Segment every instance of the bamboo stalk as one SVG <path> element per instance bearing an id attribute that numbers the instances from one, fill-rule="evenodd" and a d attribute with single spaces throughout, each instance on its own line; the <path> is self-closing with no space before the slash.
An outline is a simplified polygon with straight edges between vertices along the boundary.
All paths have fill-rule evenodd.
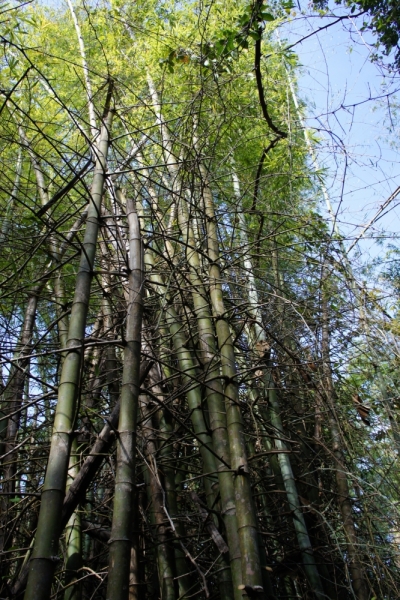
<path id="1" fill-rule="evenodd" d="M 81 600 L 82 596 L 82 588 L 81 583 L 76 579 L 79 577 L 78 572 L 82 565 L 82 546 L 81 523 L 80 513 L 75 511 L 71 516 L 66 527 L 66 541 L 67 545 L 65 570 L 66 569 L 65 581 L 66 589 L 64 593 L 64 600 Z M 67 484 L 67 491 L 71 483 L 78 473 L 79 469 L 77 452 L 78 448 L 76 438 L 72 441 Z"/>
<path id="2" fill-rule="evenodd" d="M 222 293 L 222 281 L 219 263 L 219 249 L 213 199 L 204 168 L 200 165 L 202 180 L 202 193 L 207 225 L 207 236 L 209 267 L 210 288 L 213 316 L 216 322 L 216 328 L 218 344 L 221 360 L 222 371 L 225 381 L 224 389 L 231 462 L 231 466 L 235 474 L 234 483 L 236 510 L 241 555 L 243 583 L 241 585 L 245 596 L 256 594 L 263 596 L 262 576 L 258 544 L 257 522 L 252 500 L 250 481 L 250 470 L 247 462 L 247 458 L 240 407 L 238 384 L 236 377 L 236 367 L 233 344 L 229 325 L 225 317 L 226 313 Z"/>
<path id="3" fill-rule="evenodd" d="M 322 299 L 322 349 L 324 380 L 325 378 L 327 400 L 329 408 L 329 422 L 332 440 L 332 449 L 335 462 L 335 473 L 338 492 L 338 502 L 345 534 L 350 571 L 353 589 L 357 600 L 368 600 L 370 596 L 359 557 L 358 544 L 350 497 L 349 487 L 345 470 L 340 433 L 336 419 L 335 403 L 336 395 L 331 371 L 328 309 L 327 296 L 327 291 L 324 289 Z"/>
<path id="4" fill-rule="evenodd" d="M 175 522 L 176 532 L 179 538 L 184 536 L 184 530 L 180 521 L 178 518 L 179 514 L 177 499 L 173 450 L 171 443 L 171 439 L 174 433 L 173 428 L 168 413 L 161 407 L 159 411 L 159 461 L 160 469 L 164 476 L 165 491 L 167 504 L 170 516 Z M 180 546 L 174 543 L 175 565 L 179 591 L 179 598 L 183 599 L 188 596 L 191 588 L 191 582 L 188 573 L 188 564 L 184 554 Z M 153 366 L 149 374 L 149 385 L 153 393 L 159 397 L 162 402 L 164 396 L 161 386 L 160 377 L 157 377 L 156 366 Z"/>
<path id="5" fill-rule="evenodd" d="M 83 350 L 67 350 L 62 370 L 50 452 L 43 491 L 35 545 L 30 562 L 30 570 L 24 600 L 46 600 L 50 597 L 53 575 L 57 560 L 58 539 L 60 534 L 60 518 L 64 496 L 73 426 L 76 415 L 76 403 Z M 67 347 L 80 345 L 85 336 L 85 330 L 96 247 L 102 196 L 103 192 L 109 143 L 109 132 L 111 127 L 113 111 L 107 107 L 107 118 L 102 127 L 99 145 L 96 152 L 97 158 L 91 193 L 91 203 L 89 208 L 80 264 L 76 282 L 75 297 L 72 305 Z"/>
<path id="6" fill-rule="evenodd" d="M 282 452 L 278 452 L 278 460 L 290 509 L 293 515 L 293 522 L 304 566 L 305 572 L 311 587 L 316 597 L 322 600 L 328 598 L 324 592 L 313 551 L 307 528 L 301 508 L 295 480 L 292 469 L 289 455 L 284 452 L 287 450 L 286 444 L 280 438 L 285 436 L 280 415 L 280 408 L 272 378 L 269 378 L 269 385 L 268 396 L 270 407 L 270 417 L 271 423 L 277 433 L 282 437 L 275 437 L 275 447 Z"/>
<path id="7" fill-rule="evenodd" d="M 313 552 L 311 543 L 301 508 L 296 485 L 287 448 L 281 437 L 285 437 L 280 412 L 279 403 L 271 375 L 271 369 L 266 369 L 263 376 L 265 389 L 268 390 L 268 398 L 270 407 L 269 412 L 271 423 L 277 433 L 282 435 L 275 437 L 275 446 L 278 451 L 278 461 L 290 509 L 293 514 L 293 523 L 301 553 L 306 575 L 317 598 L 326 598 Z M 254 348 L 262 357 L 265 353 L 264 348 L 267 340 L 265 332 L 261 326 L 262 320 L 260 312 L 258 294 L 253 271 L 252 262 L 246 251 L 244 260 L 248 279 L 248 290 L 250 310 L 254 319 L 253 330 L 250 335 Z M 243 214 L 243 210 L 239 210 L 240 234 L 242 245 L 246 248 L 248 244 L 245 219 Z M 242 204 L 239 181 L 234 169 L 233 172 L 233 182 L 235 195 L 240 208 Z M 275 277 L 279 280 L 279 270 L 276 262 Z M 281 287 L 280 281 L 276 283 Z"/>
<path id="8" fill-rule="evenodd" d="M 214 461 L 218 470 L 219 490 L 221 495 L 222 511 L 227 532 L 230 551 L 230 563 L 232 574 L 227 573 L 226 568 L 222 567 L 219 577 L 221 595 L 225 597 L 234 596 L 237 600 L 241 597 L 240 586 L 242 584 L 239 541 L 235 509 L 233 484 L 231 471 L 226 471 L 226 464 L 230 464 L 229 448 L 226 424 L 226 417 L 220 379 L 219 364 L 214 339 L 214 330 L 210 308 L 206 299 L 206 292 L 199 275 L 201 268 L 199 257 L 195 249 L 196 242 L 192 228 L 189 223 L 188 212 L 184 202 L 179 202 L 181 185 L 178 169 L 167 129 L 163 122 L 158 95 L 150 74 L 147 78 L 163 142 L 163 149 L 167 166 L 172 183 L 173 195 L 173 206 L 170 217 L 170 224 L 166 233 L 168 233 L 173 219 L 176 213 L 181 230 L 186 236 L 186 256 L 189 264 L 192 293 L 204 363 L 204 370 L 207 374 L 206 394 L 213 435 L 212 440 L 216 453 L 222 460 Z M 212 496 L 207 494 L 209 507 Z M 226 557 L 222 555 L 221 560 L 226 562 Z M 177 349 L 175 336 L 174 344 Z M 168 245 L 167 250 L 171 251 Z"/>
<path id="9" fill-rule="evenodd" d="M 182 327 L 182 323 L 172 305 L 168 304 L 164 310 L 164 319 L 171 335 L 183 383 L 186 389 L 186 393 L 193 429 L 200 444 L 199 450 L 202 458 L 204 477 L 204 484 L 208 507 L 213 508 L 217 494 L 215 474 L 217 470 L 218 457 L 213 449 L 213 443 L 204 419 L 201 387 L 199 383 L 199 374 L 193 358 L 192 353 L 188 346 L 186 335 Z M 154 261 L 150 250 L 145 255 L 145 260 L 150 272 L 149 279 L 155 286 L 159 294 L 164 294 L 161 278 L 153 271 Z M 219 580 L 221 593 L 227 598 L 233 594 L 230 579 L 223 570 Z"/>
<path id="10" fill-rule="evenodd" d="M 0 231 L 0 244 L 2 244 L 6 241 L 11 223 L 11 214 L 13 210 L 19 189 L 20 185 L 20 181 L 22 169 L 22 149 L 20 145 L 18 152 L 17 162 L 16 166 L 14 184 L 7 205 L 2 225 Z"/>
<path id="11" fill-rule="evenodd" d="M 164 509 L 165 498 L 165 493 L 161 485 L 156 459 L 158 450 L 156 441 L 152 419 L 152 403 L 146 395 L 140 395 L 140 403 L 142 420 L 141 431 L 144 454 L 147 460 L 146 477 L 149 503 L 150 501 L 152 507 L 151 514 L 151 519 L 154 524 L 159 579 L 160 585 L 160 594 L 162 600 L 175 600 L 176 596 L 174 586 L 172 557 L 171 548 L 169 548 L 167 531 L 168 525 Z"/>
<path id="12" fill-rule="evenodd" d="M 223 459 L 216 462 L 218 474 L 222 513 L 226 529 L 230 556 L 230 563 L 234 597 L 239 600 L 243 597 L 240 588 L 242 582 L 241 556 L 236 513 L 234 486 L 232 472 L 226 469 L 226 465 L 231 463 L 226 416 L 220 373 L 220 368 L 215 341 L 213 321 L 204 286 L 200 277 L 201 267 L 200 257 L 196 249 L 196 240 L 190 224 L 186 208 L 182 205 L 178 210 L 179 223 L 183 231 L 187 231 L 187 242 L 186 251 L 190 272 L 190 281 L 192 288 L 192 295 L 202 353 L 203 368 L 205 375 L 205 390 L 210 419 L 213 445 L 216 454 Z"/>
<path id="13" fill-rule="evenodd" d="M 110 550 L 107 596 L 110 600 L 127 600 L 129 595 L 132 517 L 135 474 L 136 432 L 138 408 L 141 336 L 143 304 L 142 300 L 143 276 L 143 250 L 138 216 L 132 200 L 126 198 L 126 205 L 129 230 L 129 301 L 127 312 L 123 370 L 117 443 L 117 465 L 111 538 L 109 542 Z"/>

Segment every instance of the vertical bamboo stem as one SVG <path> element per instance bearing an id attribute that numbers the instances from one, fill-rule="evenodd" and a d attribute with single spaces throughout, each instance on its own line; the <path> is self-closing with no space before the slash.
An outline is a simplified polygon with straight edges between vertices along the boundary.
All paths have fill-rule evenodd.
<path id="1" fill-rule="evenodd" d="M 351 576 L 353 587 L 357 600 L 366 600 L 370 597 L 359 558 L 358 544 L 350 497 L 348 482 L 344 466 L 344 459 L 339 428 L 335 416 L 335 401 L 336 397 L 334 385 L 331 372 L 328 307 L 326 290 L 323 290 L 322 305 L 322 346 L 323 366 L 329 410 L 329 421 L 332 439 L 332 449 L 335 461 L 335 469 L 336 481 L 338 492 L 338 502 L 347 543 L 347 550 L 349 562 L 349 569 Z"/>
<path id="2" fill-rule="evenodd" d="M 124 355 L 117 444 L 117 464 L 113 516 L 110 543 L 109 573 L 107 591 L 107 598 L 111 600 L 127 600 L 129 595 L 129 586 L 133 500 L 135 481 L 136 430 L 138 409 L 141 335 L 143 304 L 142 299 L 143 277 L 143 250 L 138 216 L 132 201 L 127 197 L 126 203 L 129 232 L 129 300 L 127 314 Z"/>
<path id="3" fill-rule="evenodd" d="M 76 284 L 75 295 L 71 311 L 67 348 L 62 370 L 50 451 L 43 491 L 34 551 L 31 558 L 28 581 L 24 600 L 46 600 L 50 597 L 53 575 L 56 563 L 61 512 L 65 490 L 71 441 L 76 412 L 76 404 L 83 350 L 75 350 L 84 340 L 91 285 L 101 210 L 101 205 L 106 169 L 106 163 L 109 144 L 109 131 L 111 126 L 113 112 L 107 108 L 107 118 L 102 127 L 99 145 L 96 152 L 97 158 L 91 193 L 91 203 L 89 208 L 80 264 Z M 74 349 L 68 350 L 71 345 Z"/>
<path id="4" fill-rule="evenodd" d="M 76 510 L 71 516 L 66 527 L 66 541 L 67 545 L 66 560 L 66 569 L 65 584 L 67 587 L 64 594 L 64 600 L 81 600 L 82 594 L 82 586 L 78 580 L 79 576 L 78 570 L 82 567 L 81 516 Z M 76 438 L 72 441 L 67 484 L 67 492 L 70 485 L 78 473 L 79 469 L 77 451 L 78 450 Z"/>
<path id="5" fill-rule="evenodd" d="M 299 498 L 289 456 L 286 452 L 287 448 L 282 440 L 278 436 L 275 440 L 275 445 L 278 450 L 278 461 L 289 505 L 293 515 L 293 522 L 298 542 L 301 552 L 306 575 L 317 598 L 326 598 L 321 581 L 303 514 L 301 510 Z M 266 334 L 260 324 L 262 321 L 260 313 L 258 294 L 253 272 L 252 261 L 245 253 L 245 263 L 247 274 L 250 309 L 255 320 L 253 327 L 254 331 L 252 338 L 255 349 L 260 348 L 261 357 L 265 354 L 264 347 L 266 340 Z M 275 431 L 284 436 L 283 426 L 281 420 L 279 403 L 270 373 L 266 372 L 264 376 L 265 387 L 268 391 L 268 397 L 270 405 L 270 418 Z M 244 247 L 248 246 L 245 221 L 243 211 L 239 209 L 240 221 L 240 231 L 241 241 Z M 240 184 L 235 171 L 233 171 L 234 192 L 240 207 L 241 203 Z M 275 275 L 278 283 L 280 276 L 277 261 L 275 267 Z"/>
<path id="6" fill-rule="evenodd" d="M 166 498 L 168 509 L 171 519 L 176 520 L 175 526 L 177 535 L 183 538 L 184 530 L 180 521 L 177 520 L 179 512 L 178 508 L 175 477 L 175 472 L 171 439 L 173 435 L 173 427 L 165 410 L 161 408 L 159 419 L 160 438 L 159 451 L 159 464 L 164 476 Z M 178 581 L 179 593 L 179 597 L 183 599 L 188 595 L 191 588 L 190 578 L 188 575 L 188 564 L 181 548 L 175 542 L 174 547 L 176 574 Z M 156 368 L 154 367 L 150 370 L 149 377 L 149 382 L 153 393 L 161 399 L 163 398 L 163 394 L 161 386 L 156 375 Z"/>
<path id="7" fill-rule="evenodd" d="M 178 204 L 180 184 L 180 178 L 168 132 L 163 122 L 158 95 L 150 74 L 147 79 L 162 137 L 164 154 L 171 179 L 174 198 L 167 234 L 176 213 L 182 231 L 187 234 L 188 245 L 187 256 L 189 264 L 193 298 L 202 348 L 205 359 L 209 382 L 206 391 L 210 412 L 213 435 L 212 442 L 218 446 L 217 455 L 222 457 L 222 461 L 210 461 L 215 463 L 218 469 L 223 514 L 229 538 L 230 558 L 233 580 L 233 591 L 230 583 L 231 575 L 222 570 L 220 574 L 220 585 L 221 593 L 226 597 L 234 592 L 236 599 L 241 596 L 239 588 L 241 584 L 240 553 L 235 508 L 233 499 L 234 495 L 232 477 L 231 473 L 226 471 L 226 465 L 229 461 L 229 448 L 226 430 L 226 419 L 222 397 L 222 389 L 220 383 L 219 365 L 215 357 L 216 353 L 211 313 L 208 304 L 204 287 L 199 276 L 200 264 L 198 254 L 194 249 L 196 244 L 192 229 L 189 224 L 188 214 L 184 203 Z M 174 336 L 174 343 L 176 350 L 178 337 Z M 208 495 L 210 506 L 211 491 Z"/>
<path id="8" fill-rule="evenodd" d="M 244 594 L 263 594 L 262 578 L 258 542 L 257 522 L 252 501 L 250 481 L 250 471 L 247 460 L 240 404 L 238 384 L 236 377 L 236 367 L 233 344 L 229 325 L 225 317 L 226 313 L 222 293 L 222 281 L 219 263 L 219 252 L 216 221 L 213 198 L 207 181 L 207 177 L 203 167 L 201 167 L 205 213 L 207 221 L 207 232 L 210 285 L 210 290 L 213 314 L 215 320 L 218 343 L 221 359 L 222 373 L 225 380 L 225 398 L 231 462 L 231 466 L 235 473 L 234 482 L 237 520 L 241 555 Z"/>
<path id="9" fill-rule="evenodd" d="M 220 368 L 215 341 L 212 317 L 204 286 L 200 277 L 201 265 L 199 254 L 195 249 L 196 243 L 194 233 L 190 225 L 186 207 L 182 205 L 178 211 L 178 219 L 182 230 L 187 232 L 187 248 L 186 252 L 190 270 L 190 281 L 192 288 L 192 295 L 197 322 L 202 354 L 203 368 L 206 375 L 205 380 L 207 403 L 210 419 L 210 425 L 214 450 L 222 460 L 216 461 L 221 499 L 222 512 L 227 533 L 234 598 L 240 599 L 242 595 L 240 588 L 242 584 L 241 559 L 237 520 L 236 515 L 234 486 L 232 473 L 226 468 L 226 464 L 230 464 L 230 456 L 226 414 L 220 377 Z"/>
<path id="10" fill-rule="evenodd" d="M 143 441 L 144 451 L 147 461 L 147 477 L 149 501 L 152 507 L 152 521 L 155 527 L 155 535 L 157 550 L 157 558 L 161 597 L 162 600 L 175 600 L 175 593 L 173 575 L 173 566 L 171 563 L 171 549 L 168 545 L 168 538 L 167 533 L 168 523 L 164 509 L 164 492 L 161 486 L 156 462 L 157 448 L 152 420 L 152 410 L 153 406 L 146 395 L 141 395 L 140 400 L 141 412 L 143 420 L 141 430 Z"/>

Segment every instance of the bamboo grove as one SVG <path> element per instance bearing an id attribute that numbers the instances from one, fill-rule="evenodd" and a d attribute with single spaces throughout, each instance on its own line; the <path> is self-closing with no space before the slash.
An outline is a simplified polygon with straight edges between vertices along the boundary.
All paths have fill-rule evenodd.
<path id="1" fill-rule="evenodd" d="M 0 137 L 1 169 L 1 410 L 0 433 L 1 485 L 1 598 L 50 599 L 174 600 L 191 598 L 252 599 L 347 599 L 398 598 L 400 586 L 396 393 L 398 353 L 395 328 L 352 273 L 340 239 L 319 211 L 322 175 L 312 167 L 302 125 L 302 108 L 295 98 L 296 57 L 276 44 L 275 29 L 290 11 L 290 5 L 266 5 L 216 0 L 207 4 L 157 2 L 73 4 L 57 7 L 12 3 L 1 6 Z"/>

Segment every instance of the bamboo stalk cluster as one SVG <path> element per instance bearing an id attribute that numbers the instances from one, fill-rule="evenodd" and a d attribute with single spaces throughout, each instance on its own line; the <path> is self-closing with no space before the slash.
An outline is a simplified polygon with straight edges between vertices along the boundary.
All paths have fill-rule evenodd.
<path id="1" fill-rule="evenodd" d="M 397 481 L 385 468 L 396 456 L 390 446 L 375 454 L 365 430 L 352 405 L 344 374 L 335 369 L 335 356 L 344 352 L 339 336 L 351 336 L 361 315 L 349 283 L 335 263 L 338 251 L 318 216 L 309 211 L 300 196 L 290 204 L 287 191 L 269 186 L 268 155 L 283 146 L 295 163 L 287 133 L 272 141 L 260 164 L 246 155 L 241 140 L 216 135 L 196 91 L 175 121 L 171 115 L 164 84 L 148 69 L 143 89 L 142 127 L 131 128 L 121 80 L 105 77 L 94 96 L 82 32 L 73 5 L 69 4 L 79 44 L 88 119 L 83 152 L 43 150 L 51 138 L 8 108 L 16 153 L 9 208 L 18 208 L 14 219 L 5 211 L 0 242 L 2 249 L 16 254 L 5 262 L 2 304 L 1 506 L 0 533 L 2 574 L 1 598 L 49 599 L 172 600 L 195 598 L 248 599 L 318 598 L 363 600 L 396 597 L 399 582 Z M 51 170 L 60 174 L 60 153 L 71 170 L 58 191 L 52 191 Z M 393 434 L 384 413 L 376 423 L 388 437 Z M 61 107 L 76 130 L 74 109 Z M 308 230 L 320 231 L 311 251 Z M 131 25 L 124 24 L 128 37 L 136 39 Z M 35 218 L 26 218 L 27 204 L 26 197 Z M 296 158 L 306 170 L 305 155 Z"/>

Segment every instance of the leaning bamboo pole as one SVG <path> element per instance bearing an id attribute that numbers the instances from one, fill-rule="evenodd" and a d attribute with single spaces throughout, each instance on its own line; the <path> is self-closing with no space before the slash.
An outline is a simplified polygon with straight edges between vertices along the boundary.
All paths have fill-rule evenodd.
<path id="1" fill-rule="evenodd" d="M 96 150 L 96 164 L 91 192 L 91 202 L 89 207 L 85 234 L 82 246 L 81 259 L 76 281 L 75 295 L 71 311 L 67 348 L 62 369 L 49 458 L 42 494 L 38 525 L 35 544 L 30 563 L 29 576 L 24 600 L 47 600 L 50 596 L 60 531 L 60 519 L 65 489 L 73 427 L 76 415 L 76 404 L 83 351 L 75 348 L 83 345 L 96 249 L 109 143 L 113 112 L 110 108 L 111 89 L 110 85 L 105 112 L 106 116 L 101 129 L 100 140 Z M 75 347 L 69 350 L 69 346 Z"/>

